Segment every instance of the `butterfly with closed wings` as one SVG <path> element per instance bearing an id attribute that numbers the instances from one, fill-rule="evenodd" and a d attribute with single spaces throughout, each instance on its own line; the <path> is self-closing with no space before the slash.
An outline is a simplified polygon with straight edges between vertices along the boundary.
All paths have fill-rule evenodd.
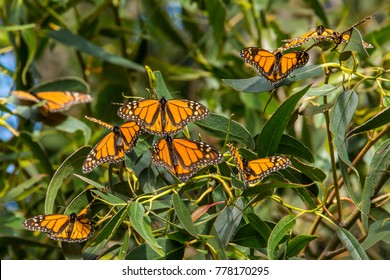
<path id="1" fill-rule="evenodd" d="M 87 103 L 92 102 L 93 98 L 90 95 L 77 92 L 65 91 L 57 91 L 39 92 L 34 95 L 28 92 L 19 90 L 17 91 L 11 91 L 11 94 L 15 96 L 20 100 L 34 103 L 38 103 L 43 102 L 43 105 L 39 107 L 39 109 L 43 115 L 47 116 L 51 113 L 55 113 L 67 110 L 72 106 L 78 104 L 83 103 Z"/>
<path id="2" fill-rule="evenodd" d="M 288 76 L 294 70 L 304 66 L 308 62 L 309 58 L 309 54 L 303 51 L 299 51 L 283 54 L 279 51 L 274 52 L 270 52 L 261 48 L 255 47 L 251 47 L 242 49 L 240 54 L 244 61 L 249 64 L 255 67 L 263 77 L 273 85 L 276 85 Z"/>
<path id="3" fill-rule="evenodd" d="M 171 135 L 177 133 L 185 127 L 190 122 L 203 119 L 209 116 L 209 110 L 203 105 L 197 102 L 184 99 L 178 99 L 166 100 L 163 96 L 160 100 L 156 99 L 143 99 L 131 101 L 120 107 L 117 113 L 123 120 L 136 121 L 142 128 L 142 129 L 151 134 L 159 135 L 161 136 L 167 134 Z"/>
<path id="4" fill-rule="evenodd" d="M 317 42 L 326 41 L 332 41 L 337 45 L 341 43 L 348 43 L 353 29 L 368 20 L 374 16 L 369 16 L 357 22 L 342 32 L 336 31 L 325 27 L 321 25 L 318 26 L 314 29 L 306 33 L 295 38 L 287 39 L 281 41 L 288 42 L 277 50 L 283 51 L 287 50 L 291 48 L 295 48 L 300 46 L 306 43 L 311 39 Z M 363 47 L 366 48 L 373 48 L 372 44 L 362 41 Z"/>
<path id="5" fill-rule="evenodd" d="M 28 219 L 21 225 L 28 230 L 45 232 L 50 239 L 66 242 L 72 243 L 76 242 L 80 243 L 90 238 L 94 234 L 94 229 L 91 221 L 85 217 L 85 216 L 90 205 L 81 210 L 78 214 L 72 213 L 69 215 L 57 214 L 39 215 Z"/>
<path id="6" fill-rule="evenodd" d="M 223 155 L 218 150 L 203 142 L 189 139 L 179 139 L 181 138 L 172 139 L 168 134 L 163 138 L 162 138 L 153 144 L 151 154 L 152 158 L 152 162 L 156 165 L 162 166 L 178 178 L 182 183 L 186 181 L 203 166 L 218 164 L 224 160 Z"/>
<path id="7" fill-rule="evenodd" d="M 139 134 L 143 133 L 140 126 L 134 121 L 128 122 L 120 126 L 113 126 L 104 122 L 91 117 L 85 117 L 91 121 L 99 124 L 113 131 L 101 139 L 90 152 L 87 156 L 82 166 L 82 173 L 89 173 L 97 166 L 104 163 L 113 163 L 125 160 L 125 153 L 130 152 L 136 143 L 137 137 Z"/>
<path id="8" fill-rule="evenodd" d="M 247 187 L 250 184 L 254 184 L 261 180 L 267 176 L 271 173 L 279 170 L 284 169 L 291 165 L 290 159 L 285 157 L 279 156 L 274 156 L 257 159 L 249 161 L 241 157 L 239 153 L 235 148 L 232 143 L 228 143 L 229 149 L 236 163 L 238 170 L 242 176 Z"/>

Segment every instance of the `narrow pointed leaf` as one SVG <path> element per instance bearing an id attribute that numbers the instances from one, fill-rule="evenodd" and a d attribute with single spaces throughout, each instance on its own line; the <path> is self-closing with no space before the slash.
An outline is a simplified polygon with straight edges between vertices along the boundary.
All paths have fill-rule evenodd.
<path id="1" fill-rule="evenodd" d="M 277 151 L 278 147 L 284 131 L 286 127 L 291 115 L 295 108 L 297 104 L 302 97 L 309 89 L 311 86 L 311 84 L 300 91 L 291 96 L 285 101 L 281 104 L 264 126 L 259 135 L 257 145 L 257 154 L 261 157 L 266 157 L 270 155 L 275 155 Z"/>
<path id="2" fill-rule="evenodd" d="M 63 182 L 77 170 L 81 171 L 81 167 L 86 157 L 90 150 L 88 147 L 82 147 L 76 151 L 67 158 L 60 166 L 56 171 L 53 176 L 51 180 L 47 189 L 45 203 L 45 213 L 49 214 L 53 213 L 54 208 L 54 204 L 57 194 L 63 183 Z"/>
<path id="3" fill-rule="evenodd" d="M 80 36 L 72 33 L 70 31 L 63 29 L 56 30 L 48 30 L 48 36 L 57 41 L 63 44 L 74 48 L 82 52 L 93 56 L 101 59 L 108 62 L 127 68 L 135 70 L 142 72 L 146 72 L 143 66 L 136 63 L 125 58 L 111 54 L 107 52 L 103 49 Z"/>
<path id="4" fill-rule="evenodd" d="M 243 126 L 237 122 L 232 119 L 229 124 L 229 119 L 224 116 L 219 115 L 211 113 L 210 116 L 205 119 L 200 121 L 196 121 L 195 124 L 213 136 L 221 139 L 225 139 L 230 124 L 229 139 L 230 141 L 234 141 L 242 144 L 252 149 L 254 148 L 254 141 L 252 136 L 248 130 Z"/>
<path id="5" fill-rule="evenodd" d="M 370 130 L 375 129 L 382 126 L 390 123 L 390 108 L 387 108 L 368 120 L 363 124 L 359 126 L 348 132 L 347 136 L 346 137 L 348 138 L 354 135 L 361 133 L 366 132 Z"/>
<path id="6" fill-rule="evenodd" d="M 145 210 L 143 206 L 139 203 L 133 200 L 130 205 L 130 220 L 134 228 L 142 237 L 145 241 L 155 252 L 161 256 L 164 256 L 164 251 L 163 253 L 161 246 L 157 242 L 152 232 L 151 225 L 151 221 L 149 216 L 145 215 Z"/>
<path id="7" fill-rule="evenodd" d="M 272 231 L 268 240 L 267 251 L 268 256 L 269 260 L 273 260 L 276 259 L 276 250 L 280 242 L 284 237 L 285 235 L 289 235 L 296 222 L 296 216 L 289 215 L 284 217 L 276 224 L 276 225 Z"/>
<path id="8" fill-rule="evenodd" d="M 338 227 L 336 231 L 338 236 L 340 240 L 349 252 L 351 256 L 354 260 L 367 260 L 369 259 L 367 255 L 361 245 L 355 237 L 347 230 L 343 228 L 339 227 Z"/>
<path id="9" fill-rule="evenodd" d="M 241 221 L 242 217 L 242 209 L 244 208 L 243 199 L 239 197 L 235 202 L 235 203 L 225 208 L 218 216 L 216 220 L 214 225 L 223 246 L 226 247 L 228 243 L 229 243 Z"/>
<path id="10" fill-rule="evenodd" d="M 371 209 L 371 203 L 372 197 L 374 193 L 379 191 L 380 184 L 388 180 L 389 176 L 390 162 L 390 139 L 388 139 L 382 143 L 375 152 L 369 167 L 368 173 L 365 179 L 361 203 L 361 210 L 362 214 L 361 218 L 364 229 L 367 230 L 368 228 L 368 215 Z"/>
<path id="11" fill-rule="evenodd" d="M 346 132 L 357 107 L 358 103 L 358 98 L 356 92 L 352 90 L 348 90 L 340 94 L 332 111 L 330 115 L 330 129 L 334 136 L 334 143 L 337 152 L 340 158 L 350 167 L 358 174 L 355 168 L 353 167 L 348 155 L 346 136 Z"/>
<path id="12" fill-rule="evenodd" d="M 172 193 L 172 199 L 173 205 L 176 215 L 177 215 L 180 222 L 187 232 L 191 234 L 192 236 L 197 237 L 197 231 L 193 223 L 191 218 L 191 214 L 189 210 L 178 195 L 174 193 L 173 195 Z"/>

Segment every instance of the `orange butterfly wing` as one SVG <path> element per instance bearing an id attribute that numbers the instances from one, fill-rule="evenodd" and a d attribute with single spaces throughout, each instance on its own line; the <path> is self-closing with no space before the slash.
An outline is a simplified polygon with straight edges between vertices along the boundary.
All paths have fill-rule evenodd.
<path id="1" fill-rule="evenodd" d="M 89 95 L 76 92 L 65 91 L 39 92 L 35 95 L 24 91 L 11 91 L 11 95 L 12 94 L 22 100 L 31 102 L 38 103 L 42 101 L 46 101 L 40 108 L 39 106 L 40 111 L 46 116 L 50 113 L 54 113 L 67 110 L 73 105 L 83 103 L 88 103 L 92 101 L 92 97 Z"/>
<path id="2" fill-rule="evenodd" d="M 177 132 L 190 122 L 203 119 L 209 116 L 209 110 L 203 105 L 197 102 L 183 99 L 174 99 L 172 100 L 167 100 L 165 104 L 163 112 L 165 113 L 164 119 L 165 123 L 164 129 L 165 133 L 172 134 L 173 132 Z"/>
<path id="3" fill-rule="evenodd" d="M 303 66 L 308 62 L 309 58 L 308 54 L 309 53 L 296 51 L 297 52 L 292 52 L 284 54 L 280 59 L 280 64 L 279 62 L 278 70 L 274 79 L 277 82 L 283 79 L 289 75 L 294 70 Z"/>
<path id="4" fill-rule="evenodd" d="M 40 102 L 40 100 L 35 96 L 29 93 L 24 91 L 19 91 L 20 90 L 16 91 L 11 91 L 11 94 L 15 96 L 19 99 L 21 100 L 28 101 L 36 103 Z"/>
<path id="5" fill-rule="evenodd" d="M 303 66 L 308 62 L 309 58 L 308 53 L 301 51 L 292 52 L 282 55 L 280 51 L 272 53 L 260 48 L 254 47 L 249 47 L 251 48 L 246 48 L 241 51 L 241 57 L 243 57 L 244 61 L 253 66 L 258 70 L 260 74 L 272 84 L 274 85 L 280 82 L 284 79 L 294 70 Z"/>
<path id="6" fill-rule="evenodd" d="M 284 169 L 291 165 L 291 161 L 287 157 L 275 156 L 257 159 L 256 160 L 248 161 L 242 158 L 239 153 L 234 147 L 231 143 L 228 143 L 229 149 L 237 165 L 239 171 L 243 177 L 246 183 L 253 184 L 259 181 L 269 175 L 269 174 L 278 170 Z"/>
<path id="7" fill-rule="evenodd" d="M 101 139 L 90 152 L 87 156 L 82 166 L 82 172 L 87 173 L 91 172 L 95 167 L 99 165 L 107 162 L 112 163 L 124 160 L 125 156 L 125 153 L 129 152 L 134 146 L 136 142 L 138 136 L 142 131 L 140 126 L 134 121 L 126 123 L 120 126 L 112 126 L 99 120 L 93 118 L 87 117 L 90 121 L 96 122 L 104 126 L 112 131 Z"/>
<path id="8" fill-rule="evenodd" d="M 152 146 L 152 162 L 157 165 L 163 166 L 182 181 L 185 181 L 198 171 L 200 167 L 208 165 L 218 164 L 223 161 L 223 156 L 218 150 L 203 142 L 186 139 L 173 139 L 167 136 L 159 140 Z"/>
<path id="9" fill-rule="evenodd" d="M 173 134 L 178 132 L 183 129 L 185 125 L 192 121 L 203 119 L 209 115 L 208 109 L 200 103 L 188 100 L 182 99 L 166 100 L 164 97 L 159 100 L 153 99 L 144 99 L 132 101 L 119 108 L 117 115 L 123 119 L 136 121 L 144 130 L 152 134 L 158 135 Z"/>
<path id="10" fill-rule="evenodd" d="M 276 62 L 276 58 L 274 54 L 266 50 L 260 48 L 254 47 L 250 47 L 248 48 L 244 48 L 241 52 L 240 54 L 242 58 L 243 58 L 245 62 L 253 66 L 259 71 L 262 76 L 266 78 L 270 75 L 272 75 L 275 62 Z"/>
<path id="11" fill-rule="evenodd" d="M 43 106 L 48 112 L 53 113 L 67 110 L 73 105 L 92 102 L 92 97 L 89 95 L 76 92 L 64 91 L 55 91 L 51 92 L 39 92 L 35 95 L 40 99 L 46 101 L 46 104 Z"/>
<path id="12" fill-rule="evenodd" d="M 94 229 L 91 221 L 85 218 L 86 211 L 88 207 L 87 205 L 77 216 L 74 212 L 70 215 L 55 214 L 43 215 L 36 216 L 28 219 L 21 225 L 25 228 L 32 231 L 40 231 L 46 233 L 47 236 L 52 239 L 67 242 L 82 242 L 88 239 L 93 235 Z"/>
<path id="13" fill-rule="evenodd" d="M 291 48 L 295 48 L 300 46 L 304 44 L 310 40 L 310 39 L 314 39 L 323 34 L 325 29 L 324 27 L 320 25 L 315 29 L 295 38 L 287 39 L 281 41 L 288 42 L 277 50 L 282 51 L 284 51 Z"/>

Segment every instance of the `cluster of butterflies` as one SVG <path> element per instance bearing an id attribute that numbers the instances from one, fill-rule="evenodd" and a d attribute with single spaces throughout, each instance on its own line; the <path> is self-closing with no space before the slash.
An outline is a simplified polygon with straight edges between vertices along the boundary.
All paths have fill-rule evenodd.
<path id="1" fill-rule="evenodd" d="M 190 139 L 172 138 L 171 136 L 179 132 L 190 122 L 203 119 L 209 116 L 209 110 L 203 105 L 197 102 L 183 99 L 166 100 L 164 97 L 160 99 L 138 99 L 122 105 L 116 114 L 128 122 L 118 126 L 113 126 L 91 117 L 87 117 L 90 121 L 95 122 L 111 130 L 111 132 L 102 138 L 95 146 L 87 156 L 82 166 L 82 171 L 86 173 L 90 172 L 99 165 L 105 163 L 112 163 L 124 160 L 125 156 L 135 145 L 138 135 L 145 132 L 162 137 L 153 144 L 151 150 L 152 162 L 158 166 L 162 166 L 183 182 L 187 180 L 203 166 L 218 164 L 224 160 L 222 153 L 207 143 Z M 40 215 L 28 219 L 21 225 L 28 230 L 44 232 L 49 238 L 65 242 L 83 242 L 90 238 L 94 231 L 92 223 L 86 216 L 87 210 L 92 202 L 77 214 L 73 213 L 69 215 L 57 214 Z M 228 146 L 246 186 L 257 182 L 272 172 L 289 167 L 291 163 L 288 158 L 276 156 L 249 161 L 241 157 L 233 145 L 229 142 Z M 34 103 L 45 101 L 42 106 L 45 113 L 61 111 L 67 109 L 72 105 L 92 100 L 88 95 L 71 92 L 43 92 L 35 95 L 20 91 L 12 92 L 19 97 L 29 94 L 40 101 L 30 98 Z M 56 99 L 52 96 L 56 94 L 61 98 Z"/>
<path id="2" fill-rule="evenodd" d="M 139 99 L 131 101 L 121 106 L 117 112 L 118 116 L 127 121 L 129 121 L 119 126 L 113 126 L 91 117 L 86 118 L 92 121 L 100 124 L 113 131 L 100 140 L 87 156 L 83 164 L 82 169 L 83 173 L 91 172 L 95 167 L 103 163 L 111 163 L 121 161 L 125 159 L 125 154 L 131 151 L 137 140 L 138 135 L 146 132 L 153 135 L 163 136 L 159 140 L 154 143 L 151 150 L 152 161 L 155 165 L 162 166 L 181 181 L 186 181 L 203 166 L 217 164 L 221 163 L 224 159 L 222 153 L 207 143 L 190 139 L 172 138 L 172 135 L 179 133 L 189 122 L 205 119 L 209 114 L 209 110 L 203 105 L 197 102 L 184 99 L 177 99 L 167 100 L 163 97 L 160 99 Z"/>
<path id="3" fill-rule="evenodd" d="M 244 61 L 257 69 L 260 75 L 264 77 L 270 83 L 275 86 L 283 80 L 293 71 L 304 66 L 309 61 L 309 54 L 305 51 L 295 51 L 282 54 L 283 51 L 298 47 L 312 40 L 316 43 L 324 41 L 332 42 L 336 44 L 335 48 L 342 43 L 348 43 L 351 37 L 352 31 L 359 25 L 372 18 L 374 14 L 357 22 L 342 32 L 336 31 L 325 27 L 321 25 L 314 29 L 298 37 L 284 40 L 285 44 L 272 52 L 266 50 L 258 47 L 250 47 L 242 49 L 240 54 Z M 362 41 L 363 47 L 366 48 L 373 48 L 372 44 Z"/>

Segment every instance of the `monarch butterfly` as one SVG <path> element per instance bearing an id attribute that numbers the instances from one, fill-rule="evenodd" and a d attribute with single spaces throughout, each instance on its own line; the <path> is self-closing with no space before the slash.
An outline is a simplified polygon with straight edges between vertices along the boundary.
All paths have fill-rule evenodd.
<path id="1" fill-rule="evenodd" d="M 341 43 L 348 43 L 350 38 L 351 33 L 353 29 L 366 21 L 372 18 L 374 15 L 365 18 L 357 22 L 351 26 L 346 29 L 345 31 L 341 32 L 326 28 L 322 25 L 318 26 L 315 30 L 310 31 L 298 37 L 290 39 L 283 40 L 286 44 L 279 48 L 280 52 L 288 49 L 297 47 L 307 42 L 311 39 L 320 41 L 324 40 L 329 41 L 333 41 L 337 45 Z M 374 48 L 371 44 L 364 41 L 362 43 L 364 48 Z"/>
<path id="2" fill-rule="evenodd" d="M 331 29 L 325 28 L 324 26 L 320 25 L 315 28 L 315 29 L 308 32 L 298 37 L 289 39 L 281 40 L 288 43 L 279 48 L 280 51 L 284 51 L 291 48 L 295 48 L 300 46 L 312 39 L 320 41 L 324 40 L 328 41 L 333 40 L 334 36 L 338 36 L 338 32 Z"/>
<path id="3" fill-rule="evenodd" d="M 229 149 L 237 165 L 239 171 L 243 177 L 246 185 L 255 183 L 259 181 L 267 176 L 271 173 L 278 170 L 284 169 L 291 165 L 291 160 L 285 157 L 277 156 L 267 157 L 249 161 L 241 157 L 239 153 L 234 147 L 232 143 L 228 143 Z"/>
<path id="4" fill-rule="evenodd" d="M 113 126 L 104 122 L 91 117 L 85 117 L 91 121 L 99 124 L 113 131 L 100 140 L 90 152 L 87 156 L 82 166 L 82 172 L 87 173 L 91 172 L 95 167 L 99 165 L 107 162 L 112 163 L 124 160 L 125 156 L 125 153 L 129 152 L 134 146 L 136 142 L 138 136 L 142 131 L 140 126 L 134 121 L 126 123 L 120 126 Z"/>
<path id="5" fill-rule="evenodd" d="M 271 84 L 275 85 L 284 79 L 294 70 L 303 66 L 308 62 L 309 58 L 309 54 L 305 52 L 301 51 L 287 53 L 282 55 L 281 51 L 276 51 L 272 53 L 266 50 L 256 47 L 251 47 L 242 49 L 240 54 L 246 63 L 250 64 L 255 67 L 264 78 L 268 80 Z"/>
<path id="6" fill-rule="evenodd" d="M 192 121 L 205 119 L 209 114 L 209 110 L 203 105 L 197 102 L 184 99 L 180 99 L 166 100 L 163 96 L 160 100 L 154 99 L 143 99 L 131 101 L 120 107 L 117 113 L 119 117 L 126 120 L 135 121 L 146 131 L 152 134 L 159 135 L 174 134 L 180 131 L 187 124 Z"/>
<path id="7" fill-rule="evenodd" d="M 28 230 L 44 232 L 49 238 L 65 242 L 82 242 L 88 239 L 93 235 L 94 229 L 90 220 L 85 217 L 89 205 L 77 214 L 73 213 L 69 215 L 57 214 L 39 215 L 28 219 L 21 225 Z"/>
<path id="8" fill-rule="evenodd" d="M 200 167 L 208 165 L 219 164 L 224 160 L 222 153 L 208 144 L 203 142 L 187 139 L 173 139 L 168 135 L 154 143 L 151 150 L 152 162 L 156 165 L 162 166 L 169 171 L 183 182 L 187 181 L 193 174 L 197 172 Z"/>
<path id="9" fill-rule="evenodd" d="M 11 94 L 22 100 L 30 102 L 37 103 L 44 101 L 46 102 L 40 107 L 39 107 L 42 114 L 46 116 L 50 113 L 54 113 L 64 111 L 69 109 L 73 105 L 83 103 L 88 103 L 92 101 L 92 96 L 76 92 L 64 91 L 39 92 L 34 95 L 28 92 L 22 91 L 11 91 Z"/>

